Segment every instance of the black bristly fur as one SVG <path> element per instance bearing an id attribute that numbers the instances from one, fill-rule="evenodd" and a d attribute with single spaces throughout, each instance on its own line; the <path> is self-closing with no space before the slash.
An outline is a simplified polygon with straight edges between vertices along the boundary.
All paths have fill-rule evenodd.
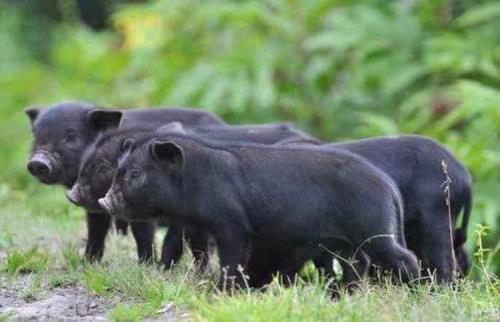
<path id="1" fill-rule="evenodd" d="M 114 205 L 123 205 L 118 213 L 128 219 L 153 218 L 159 214 L 170 213 L 177 220 L 210 231 L 216 238 L 221 264 L 221 283 L 226 274 L 239 280 L 238 264 L 247 267 L 252 246 L 269 245 L 282 252 L 304 249 L 305 258 L 314 258 L 322 249 L 319 245 L 334 250 L 343 249 L 345 254 L 352 255 L 359 246 L 373 261 L 384 268 L 401 274 L 403 281 L 409 281 L 419 275 L 416 258 L 399 243 L 400 230 L 398 223 L 402 213 L 399 191 L 387 175 L 363 159 L 349 152 L 335 149 L 307 146 L 274 146 L 253 144 L 213 142 L 190 135 L 171 134 L 150 140 L 139 140 L 107 194 L 106 201 L 109 211 L 114 212 Z M 162 141 L 177 146 L 184 156 L 182 170 L 172 170 L 168 165 L 170 158 L 160 161 L 154 160 L 149 152 L 152 144 L 163 144 Z M 284 271 L 297 263 L 293 259 L 291 264 L 285 260 L 281 265 Z M 366 266 L 357 271 L 362 275 Z M 139 168 L 140 174 L 133 175 Z"/>
<path id="2" fill-rule="evenodd" d="M 439 282 L 450 282 L 452 277 L 453 258 L 451 252 L 453 247 L 456 256 L 458 273 L 462 276 L 466 276 L 470 269 L 470 259 L 464 246 L 472 203 L 472 179 L 466 168 L 444 147 L 435 141 L 426 137 L 414 135 L 403 135 L 395 137 L 382 137 L 327 144 L 322 146 L 326 148 L 342 149 L 360 155 L 385 172 L 394 180 L 403 197 L 404 203 L 404 227 L 408 248 L 413 251 L 422 262 L 423 274 L 435 273 Z M 452 227 L 454 227 L 461 211 L 463 211 L 461 227 L 455 230 L 453 245 L 450 244 L 448 220 L 443 183 L 446 179 L 441 166 L 442 161 L 447 162 L 450 179 Z M 263 266 L 275 274 L 277 265 L 282 258 L 290 256 L 290 254 L 268 254 L 264 256 L 255 256 L 254 262 L 258 265 Z M 326 252 L 314 260 L 316 266 L 322 269 L 329 275 L 334 275 L 332 267 L 332 256 Z M 273 258 L 276 262 L 264 265 L 259 263 L 259 258 Z M 343 266 L 344 271 L 350 268 Z"/>
<path id="3" fill-rule="evenodd" d="M 466 239 L 468 221 L 470 214 L 472 202 L 472 179 L 466 168 L 444 147 L 436 141 L 426 137 L 413 135 L 401 135 L 403 136 L 374 138 L 324 145 L 327 147 L 344 149 L 362 156 L 389 175 L 396 183 L 403 197 L 405 208 L 405 232 L 408 246 L 422 262 L 422 266 L 424 273 L 428 271 L 435 273 L 439 282 L 448 282 L 452 280 L 453 258 L 451 252 L 453 248 L 456 254 L 459 272 L 464 275 L 470 270 L 470 262 L 464 246 Z M 446 179 L 441 166 L 442 160 L 447 163 L 450 179 L 452 227 L 455 227 L 455 222 L 463 209 L 462 226 L 454 231 L 454 243 L 450 245 L 448 216 L 443 183 Z"/>
<path id="4" fill-rule="evenodd" d="M 41 109 L 37 107 L 30 107 L 26 111 L 31 123 L 34 139 L 30 161 L 41 156 L 50 170 L 36 176 L 44 184 L 59 184 L 69 188 L 75 183 L 80 162 L 83 152 L 95 139 L 100 131 L 115 127 L 126 128 L 142 126 L 154 129 L 168 122 L 180 121 L 187 125 L 200 124 L 225 126 L 224 122 L 214 115 L 210 113 L 193 109 L 167 108 L 122 111 L 123 117 L 116 117 L 120 111 L 114 110 L 101 109 L 89 103 L 75 101 L 77 102 L 63 102 Z M 102 210 L 87 212 L 87 220 L 88 236 L 85 256 L 91 260 L 99 260 L 103 254 L 105 238 L 110 226 L 111 220 Z M 132 226 L 133 235 L 150 235 L 153 229 L 139 225 Z M 146 247 L 145 256 L 140 255 L 140 259 L 148 260 L 152 253 L 152 245 Z M 118 222 L 117 226 L 126 231 L 127 226 L 125 222 Z M 139 238 L 147 240 L 149 237 Z M 113 113 L 112 117 L 107 117 Z"/>
<path id="5" fill-rule="evenodd" d="M 130 128 L 123 130 L 113 130 L 103 133 L 86 151 L 81 164 L 79 177 L 76 184 L 83 192 L 80 199 L 82 205 L 88 209 L 100 208 L 97 202 L 98 199 L 104 197 L 105 193 L 111 184 L 111 177 L 117 165 L 122 166 L 130 152 L 132 142 L 143 142 L 158 135 L 146 129 L 136 128 Z M 184 131 L 198 134 L 204 137 L 225 141 L 238 141 L 255 142 L 267 144 L 275 144 L 284 140 L 289 140 L 295 142 L 311 142 L 315 140 L 287 124 L 276 124 L 233 126 L 217 127 L 213 126 L 195 127 L 183 126 L 179 124 L 175 126 L 176 131 L 180 128 Z M 171 223 L 163 244 L 161 261 L 167 269 L 173 263 L 177 262 L 183 253 L 183 233 L 189 244 L 197 262 L 203 268 L 206 264 L 208 257 L 209 241 L 208 234 L 201 229 L 191 227 L 187 229 L 180 223 L 164 219 L 172 217 L 168 214 L 163 216 L 162 224 Z M 95 173 L 102 167 L 102 163 L 112 164 L 111 169 L 106 173 Z M 158 128 L 157 133 L 168 133 L 172 127 L 168 125 L 163 128 Z M 125 150 L 123 146 L 127 140 L 130 143 Z"/>

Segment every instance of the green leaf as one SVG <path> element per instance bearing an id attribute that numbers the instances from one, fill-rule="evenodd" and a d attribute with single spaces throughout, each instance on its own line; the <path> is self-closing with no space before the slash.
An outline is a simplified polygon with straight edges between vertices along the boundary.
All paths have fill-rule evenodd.
<path id="1" fill-rule="evenodd" d="M 469 10 L 455 20 L 455 24 L 462 28 L 464 28 L 483 23 L 490 21 L 494 19 L 500 18 L 500 2 L 493 2 L 491 3 L 483 4 L 475 8 Z"/>

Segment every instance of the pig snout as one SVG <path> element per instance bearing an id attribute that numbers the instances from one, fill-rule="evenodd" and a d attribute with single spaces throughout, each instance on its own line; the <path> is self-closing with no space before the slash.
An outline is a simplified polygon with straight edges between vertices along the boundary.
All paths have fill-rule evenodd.
<path id="1" fill-rule="evenodd" d="M 101 208 L 107 213 L 112 216 L 118 216 L 118 217 L 122 216 L 123 206 L 124 201 L 123 198 L 121 191 L 111 190 L 113 191 L 108 191 L 108 192 L 105 196 L 105 197 L 99 199 L 98 202 Z"/>
<path id="2" fill-rule="evenodd" d="M 76 205 L 81 205 L 81 200 L 79 192 L 79 187 L 78 185 L 74 185 L 71 190 L 67 191 L 66 194 L 67 197 L 69 201 Z"/>
<path id="3" fill-rule="evenodd" d="M 98 199 L 98 202 L 101 207 L 106 213 L 110 214 L 112 213 L 112 209 L 110 197 L 107 195 L 103 198 Z"/>
<path id="4" fill-rule="evenodd" d="M 35 177 L 42 180 L 46 180 L 49 179 L 52 173 L 52 167 L 51 162 L 45 155 L 41 154 L 35 154 L 29 161 L 27 165 L 28 171 Z"/>

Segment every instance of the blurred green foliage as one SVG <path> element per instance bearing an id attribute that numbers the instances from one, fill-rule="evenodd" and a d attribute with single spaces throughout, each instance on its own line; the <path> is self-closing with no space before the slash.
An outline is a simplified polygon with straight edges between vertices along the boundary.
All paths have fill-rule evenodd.
<path id="1" fill-rule="evenodd" d="M 110 29 L 96 34 L 78 21 L 75 6 L 60 0 L 58 22 L 47 23 L 22 9 L 0 3 L 0 115 L 1 179 L 17 189 L 25 189 L 31 180 L 24 169 L 30 135 L 28 122 L 22 111 L 27 104 L 45 104 L 66 99 L 88 100 L 102 105 L 123 107 L 161 105 L 196 106 L 216 112 L 231 123 L 249 123 L 288 120 L 323 139 L 331 141 L 397 133 L 415 133 L 432 136 L 445 144 L 472 172 L 475 183 L 475 198 L 472 222 L 489 226 L 486 247 L 498 249 L 500 228 L 500 2 L 472 0 L 401 0 L 397 1 L 365 0 L 290 0 L 242 1 L 164 0 L 132 5 L 119 6 L 112 16 Z M 498 253 L 490 269 L 500 272 L 500 259 Z M 470 249 L 473 242 L 471 228 Z"/>

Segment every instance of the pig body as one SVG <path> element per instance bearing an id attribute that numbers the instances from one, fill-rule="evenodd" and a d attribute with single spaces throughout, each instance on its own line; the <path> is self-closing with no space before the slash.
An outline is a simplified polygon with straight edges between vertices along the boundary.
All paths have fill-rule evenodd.
<path id="1" fill-rule="evenodd" d="M 159 128 L 155 131 L 158 135 L 173 133 L 179 133 L 193 135 L 215 141 L 227 142 L 258 143 L 270 145 L 303 144 L 320 144 L 321 142 L 317 139 L 297 129 L 290 124 L 286 123 L 273 123 L 257 125 L 230 125 L 224 127 L 209 125 L 210 126 L 187 127 L 178 122 L 174 122 Z"/>
<path id="2" fill-rule="evenodd" d="M 175 107 L 164 108 L 158 107 L 160 108 L 151 108 L 143 109 L 127 110 L 124 112 L 119 124 L 119 128 L 124 129 L 144 128 L 153 129 L 157 129 L 166 124 L 174 122 L 177 122 L 187 127 L 196 127 L 200 126 L 207 127 L 224 127 L 228 126 L 224 121 L 212 113 L 195 109 L 187 108 L 173 108 Z"/>
<path id="3" fill-rule="evenodd" d="M 466 168 L 444 147 L 432 139 L 414 135 L 402 135 L 404 136 L 372 138 L 324 145 L 326 148 L 343 149 L 361 156 L 389 175 L 397 185 L 402 195 L 405 208 L 404 222 L 408 248 L 412 250 L 422 262 L 422 268 L 425 273 L 434 273 L 440 282 L 448 282 L 452 280 L 454 266 L 452 253 L 453 249 L 457 253 L 458 263 L 458 271 L 462 274 L 466 275 L 470 267 L 470 261 L 464 247 L 465 237 L 472 204 L 472 179 Z M 448 211 L 446 203 L 445 184 L 447 179 L 442 166 L 443 160 L 446 164 L 448 175 L 451 180 L 450 185 L 450 210 L 452 222 L 449 224 Z M 462 209 L 463 213 L 462 224 L 460 228 L 452 232 L 454 241 L 450 239 L 450 224 L 453 229 Z"/>
<path id="4" fill-rule="evenodd" d="M 325 144 L 321 147 L 346 150 L 361 156 L 383 171 L 391 177 L 402 194 L 404 205 L 404 228 L 408 248 L 414 252 L 421 261 L 423 274 L 435 274 L 439 283 L 452 281 L 453 265 L 452 249 L 455 253 L 457 262 L 456 269 L 461 276 L 466 276 L 470 268 L 470 260 L 464 245 L 472 202 L 472 182 L 470 174 L 462 164 L 445 148 L 434 140 L 425 137 L 413 135 L 404 135 L 395 137 L 381 137 Z M 272 274 L 276 273 L 280 262 L 291 255 L 277 252 L 271 253 L 257 255 L 253 258 L 254 266 L 263 268 L 265 280 L 269 281 Z M 442 161 L 446 162 L 448 175 L 450 179 L 450 199 L 451 227 L 455 227 L 455 222 L 463 210 L 462 226 L 453 232 L 453 244 L 450 238 L 448 211 L 446 204 L 445 185 L 446 178 L 442 166 Z M 334 275 L 331 254 L 326 252 L 314 259 L 315 265 L 323 270 L 330 277 Z M 343 271 L 349 270 L 345 263 L 340 261 Z M 298 262 L 296 266 L 300 269 L 303 263 Z M 267 262 L 259 263 L 264 258 L 268 258 Z M 291 275 L 297 272 L 287 272 Z"/>
<path id="5" fill-rule="evenodd" d="M 347 253 L 353 254 L 359 248 L 366 252 L 375 263 L 400 275 L 405 282 L 419 275 L 415 256 L 403 247 L 402 224 L 402 207 L 399 192 L 388 176 L 365 160 L 349 152 L 310 146 L 268 146 L 252 144 L 212 142 L 191 136 L 173 135 L 135 141 L 135 147 L 125 151 L 113 183 L 105 198 L 100 199 L 100 205 L 110 213 L 119 215 L 127 219 L 150 219 L 160 214 L 170 214 L 176 220 L 206 229 L 216 237 L 221 269 L 221 284 L 228 280 L 224 277 L 241 278 L 238 267 L 246 268 L 253 245 L 265 245 L 281 251 L 303 249 L 304 256 L 312 259 L 320 250 L 344 248 Z M 286 260 L 280 265 L 285 272 L 289 268 Z"/>
<path id="6" fill-rule="evenodd" d="M 154 137 L 156 134 L 147 129 L 133 128 L 128 128 L 107 131 L 98 137 L 85 153 L 81 163 L 78 179 L 70 192 L 68 192 L 68 197 L 89 211 L 97 211 L 101 209 L 97 201 L 104 196 L 106 192 L 111 185 L 113 176 L 121 153 L 126 142 L 146 136 Z M 237 141 L 267 144 L 276 144 L 284 140 L 296 142 L 316 142 L 314 139 L 286 124 L 273 124 L 217 127 L 213 126 L 187 127 L 178 122 L 173 122 L 155 130 L 157 134 L 178 133 L 194 133 L 206 138 L 227 141 Z M 183 236 L 187 239 L 196 260 L 201 267 L 205 266 L 208 258 L 209 240 L 209 235 L 202 230 L 192 226 L 187 229 L 177 222 L 165 220 L 162 221 L 169 223 L 169 229 L 163 242 L 161 261 L 165 268 L 169 268 L 174 263 L 178 261 L 183 252 Z"/>

